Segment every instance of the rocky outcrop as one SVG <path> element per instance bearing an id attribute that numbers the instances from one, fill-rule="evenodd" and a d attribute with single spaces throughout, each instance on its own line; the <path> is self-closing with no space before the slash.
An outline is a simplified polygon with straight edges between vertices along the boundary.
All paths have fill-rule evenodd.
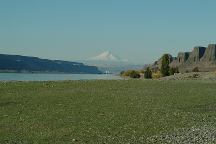
<path id="1" fill-rule="evenodd" d="M 211 63 L 215 63 L 216 61 L 216 45 L 214 44 L 210 44 L 206 50 L 205 53 L 202 58 L 201 61 L 205 63 L 209 63 L 210 62 Z"/>
<path id="2" fill-rule="evenodd" d="M 180 71 L 180 72 L 191 71 L 192 71 L 193 68 L 198 67 L 200 71 L 215 71 L 216 69 L 216 44 L 210 44 L 207 48 L 205 47 L 194 47 L 192 51 L 193 52 L 179 52 L 177 58 L 170 56 L 172 60 L 170 64 L 171 67 L 178 67 Z M 161 64 L 161 58 L 156 62 L 155 62 L 153 66 L 154 68 L 156 67 L 160 68 Z"/>
<path id="3" fill-rule="evenodd" d="M 177 64 L 183 64 L 188 60 L 190 53 L 191 52 L 180 52 L 179 54 L 178 52 L 177 60 L 174 62 Z"/>
<path id="4" fill-rule="evenodd" d="M 191 53 L 190 53 L 187 62 L 186 60 L 187 64 L 196 64 L 200 62 L 200 60 L 203 56 L 205 52 L 206 48 L 204 47 L 195 47 Z"/>

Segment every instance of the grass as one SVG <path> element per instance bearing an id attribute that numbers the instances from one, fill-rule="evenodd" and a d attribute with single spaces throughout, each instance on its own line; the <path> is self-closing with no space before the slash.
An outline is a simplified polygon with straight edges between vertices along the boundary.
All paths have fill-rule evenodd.
<path id="1" fill-rule="evenodd" d="M 154 138 L 163 135 L 169 135 L 174 133 L 178 130 L 208 125 L 212 127 L 216 117 L 216 83 L 208 81 L 174 81 L 128 80 L 117 80 L 107 81 L 99 80 L 97 81 L 75 81 L 53 82 L 0 82 L 0 143 L 14 143 L 18 144 L 41 143 L 106 143 L 154 143 L 161 143 Z"/>

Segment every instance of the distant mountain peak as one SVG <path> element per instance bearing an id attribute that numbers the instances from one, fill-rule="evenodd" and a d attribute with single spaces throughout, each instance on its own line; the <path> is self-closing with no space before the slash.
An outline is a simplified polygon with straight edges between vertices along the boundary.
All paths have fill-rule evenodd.
<path id="1" fill-rule="evenodd" d="M 94 60 L 109 61 L 116 61 L 121 59 L 117 56 L 116 56 L 109 51 L 106 51 L 92 58 Z"/>
<path id="2" fill-rule="evenodd" d="M 115 55 L 109 51 L 106 51 L 96 56 L 91 58 L 91 60 L 104 61 L 125 61 L 123 60 L 119 57 Z"/>

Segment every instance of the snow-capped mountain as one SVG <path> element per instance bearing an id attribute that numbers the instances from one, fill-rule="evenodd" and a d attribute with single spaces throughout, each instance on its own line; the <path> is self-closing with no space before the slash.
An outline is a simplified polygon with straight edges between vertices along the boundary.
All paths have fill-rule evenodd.
<path id="1" fill-rule="evenodd" d="M 105 73 L 105 72 L 109 71 L 111 73 L 115 73 L 117 74 L 124 70 L 133 69 L 140 69 L 144 66 L 132 63 L 125 59 L 121 59 L 119 56 L 115 55 L 109 51 L 106 51 L 96 56 L 84 61 L 81 61 L 84 63 L 93 66 L 97 66 L 99 69 L 100 70 Z"/>
<path id="2" fill-rule="evenodd" d="M 113 54 L 109 51 L 104 52 L 102 53 L 97 56 L 90 58 L 90 60 L 103 61 L 126 61 L 124 60 L 123 60 L 119 57 Z"/>

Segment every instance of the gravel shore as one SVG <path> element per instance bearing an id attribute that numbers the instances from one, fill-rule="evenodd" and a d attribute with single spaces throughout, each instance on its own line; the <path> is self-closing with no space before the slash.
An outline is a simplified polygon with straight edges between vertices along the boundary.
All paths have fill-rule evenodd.
<path id="1" fill-rule="evenodd" d="M 183 74 L 181 73 L 170 76 L 165 77 L 158 79 L 161 80 L 211 80 L 215 81 L 216 79 L 216 72 L 193 72 L 189 73 L 183 73 Z"/>
<path id="2" fill-rule="evenodd" d="M 171 134 L 164 134 L 148 138 L 148 143 L 159 143 L 176 144 L 183 144 L 181 143 L 188 144 L 215 144 L 216 142 L 216 130 L 215 126 L 211 125 L 202 125 L 204 126 L 179 129 L 175 131 Z"/>

